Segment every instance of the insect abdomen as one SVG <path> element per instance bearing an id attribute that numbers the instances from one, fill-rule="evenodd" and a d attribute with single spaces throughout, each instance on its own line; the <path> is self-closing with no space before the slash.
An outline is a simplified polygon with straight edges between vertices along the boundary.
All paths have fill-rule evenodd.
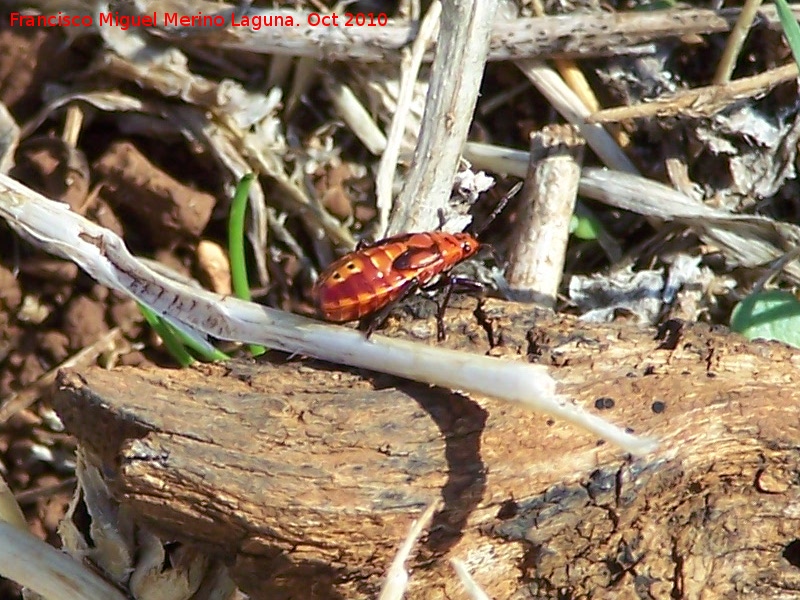
<path id="1" fill-rule="evenodd" d="M 347 255 L 331 264 L 321 275 L 312 292 L 319 312 L 324 319 L 333 322 L 344 322 L 356 320 L 377 311 L 394 300 L 400 295 L 405 278 L 398 272 L 392 270 L 393 260 L 403 251 L 392 246 L 380 246 L 376 245 Z"/>
<path id="2" fill-rule="evenodd" d="M 345 322 L 360 319 L 378 311 L 399 298 L 412 283 L 418 287 L 424 287 L 440 275 L 474 253 L 480 244 L 469 234 L 452 234 L 441 232 L 427 232 L 400 235 L 383 240 L 370 247 L 356 251 L 332 263 L 320 276 L 312 292 L 319 313 L 324 319 L 334 322 Z"/>

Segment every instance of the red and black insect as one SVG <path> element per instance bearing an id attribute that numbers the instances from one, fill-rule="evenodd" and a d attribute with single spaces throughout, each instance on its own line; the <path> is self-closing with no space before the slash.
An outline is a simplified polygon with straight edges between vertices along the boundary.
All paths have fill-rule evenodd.
<path id="1" fill-rule="evenodd" d="M 475 254 L 482 245 L 469 233 L 452 234 L 440 231 L 404 234 L 384 239 L 351 253 L 334 262 L 321 274 L 312 291 L 312 296 L 321 317 L 330 322 L 345 322 L 361 320 L 360 327 L 366 330 L 368 336 L 378 327 L 395 304 L 419 289 L 429 289 L 444 283 L 447 292 L 440 306 L 437 320 L 439 340 L 444 338 L 443 315 L 453 284 L 460 283 L 447 276 L 454 266 Z"/>
<path id="2" fill-rule="evenodd" d="M 312 290 L 312 297 L 319 315 L 325 320 L 340 323 L 359 320 L 359 328 L 366 331 L 367 337 L 382 323 L 396 304 L 418 290 L 446 289 L 437 314 L 437 334 L 440 341 L 445 338 L 443 317 L 454 287 L 483 288 L 479 283 L 452 275 L 450 271 L 458 264 L 473 256 L 484 246 L 470 233 L 448 233 L 441 231 L 402 234 L 384 239 L 348 254 L 331 264 L 319 277 Z M 508 194 L 489 220 L 494 218 L 512 194 Z"/>

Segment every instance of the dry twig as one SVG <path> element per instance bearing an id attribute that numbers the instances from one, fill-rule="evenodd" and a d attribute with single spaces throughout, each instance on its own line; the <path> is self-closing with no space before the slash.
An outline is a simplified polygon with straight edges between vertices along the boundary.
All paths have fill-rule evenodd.
<path id="1" fill-rule="evenodd" d="M 741 12 L 738 8 L 716 10 L 680 8 L 662 11 L 614 13 L 590 13 L 516 19 L 507 21 L 499 20 L 492 24 L 487 60 L 543 59 L 555 57 L 572 58 L 604 56 L 636 53 L 635 47 L 662 39 L 731 31 Z M 153 33 L 174 41 L 200 43 L 216 48 L 226 48 L 270 55 L 308 56 L 321 60 L 340 60 L 373 62 L 399 61 L 399 49 L 407 46 L 414 37 L 416 27 L 414 23 L 391 21 L 384 27 L 312 27 L 307 24 L 307 13 L 282 10 L 259 10 L 252 8 L 248 11 L 267 18 L 279 15 L 292 17 L 297 27 L 262 27 L 258 32 L 246 27 L 228 28 L 189 28 L 159 29 Z M 774 6 L 767 6 L 758 11 L 761 21 L 771 26 L 780 26 Z M 425 61 L 433 60 L 435 48 L 425 55 Z M 800 8 L 795 7 L 795 14 L 800 16 Z"/>
<path id="2" fill-rule="evenodd" d="M 736 61 L 758 10 L 762 4 L 762 0 L 747 0 L 735 25 L 729 34 L 725 49 L 718 65 L 717 70 L 713 79 L 713 83 L 717 85 L 722 85 L 729 81 L 735 67 Z"/>
<path id="3" fill-rule="evenodd" d="M 518 67 L 566 120 L 577 127 L 589 146 L 608 167 L 617 170 L 637 174 L 638 170 L 615 140 L 601 125 L 587 122 L 590 112 L 573 90 L 569 88 L 559 74 L 553 69 L 541 62 L 534 60 L 525 60 L 515 62 Z"/>
<path id="4" fill-rule="evenodd" d="M 209 335 L 221 339 L 254 344 L 399 376 L 426 383 L 502 399 L 565 419 L 633 452 L 650 452 L 654 447 L 654 442 L 631 435 L 594 414 L 587 413 L 558 395 L 558 384 L 548 374 L 546 367 L 453 351 L 375 335 L 368 340 L 358 331 L 322 323 L 293 314 L 195 288 L 161 275 L 132 256 L 117 235 L 70 211 L 68 206 L 49 200 L 5 175 L 0 175 L 0 215 L 21 235 L 44 250 L 73 261 L 99 282 L 138 300 L 200 343 L 210 347 L 204 336 Z"/>
<path id="5" fill-rule="evenodd" d="M 424 231 L 436 228 L 439 211 L 445 207 L 450 197 L 454 176 L 472 118 L 484 69 L 491 27 L 497 7 L 497 0 L 447 0 L 443 4 L 441 22 L 449 24 L 439 30 L 439 43 L 432 69 L 424 116 L 411 168 L 402 191 L 397 200 L 391 216 L 387 233 L 394 234 L 409 231 Z"/>
<path id="6" fill-rule="evenodd" d="M 42 541 L 6 522 L 0 522 L 0 575 L 17 582 L 51 600 L 73 600 L 78 597 L 87 600 L 125 600 L 125 596 L 99 576 L 76 560 Z"/>
<path id="7" fill-rule="evenodd" d="M 524 301 L 531 301 L 553 308 L 561 280 L 569 234 L 569 227 L 576 200 L 583 152 L 585 143 L 574 126 L 554 125 L 532 134 L 529 170 L 523 197 L 523 209 L 512 235 L 507 277 L 514 299 Z"/>
<path id="8" fill-rule="evenodd" d="M 441 508 L 441 500 L 430 504 L 419 518 L 414 521 L 406 538 L 394 557 L 378 600 L 401 600 L 407 587 L 408 577 L 405 567 L 405 562 L 409 559 L 411 552 L 421 535 L 429 525 L 436 511 Z"/>
<path id="9" fill-rule="evenodd" d="M 708 117 L 726 108 L 737 101 L 765 94 L 777 85 L 798 78 L 798 67 L 794 62 L 751 77 L 742 78 L 720 85 L 712 85 L 683 91 L 661 98 L 630 106 L 624 106 L 600 110 L 586 118 L 587 123 L 601 123 L 616 122 L 636 118 L 684 116 L 694 118 Z"/>
<path id="10" fill-rule="evenodd" d="M 695 229 L 704 240 L 717 246 L 728 259 L 747 267 L 763 266 L 783 256 L 789 249 L 800 245 L 800 227 L 793 224 L 778 222 L 767 217 L 755 215 L 739 215 L 711 208 L 670 187 L 639 176 L 595 168 L 583 168 L 579 190 L 580 194 L 619 208 L 647 216 L 667 220 L 677 220 Z M 478 167 L 525 178 L 530 154 L 526 152 L 482 144 L 468 143 L 464 155 Z M 786 265 L 784 273 L 788 280 L 796 284 L 800 282 L 800 262 L 793 261 Z"/>
<path id="11" fill-rule="evenodd" d="M 489 596 L 484 592 L 470 574 L 465 564 L 459 559 L 455 558 L 451 558 L 450 562 L 468 593 L 471 600 L 490 600 Z"/>
<path id="12" fill-rule="evenodd" d="M 378 210 L 378 238 L 383 237 L 389 225 L 389 217 L 392 206 L 392 186 L 403 136 L 406 126 L 406 118 L 410 110 L 415 86 L 424 53 L 439 23 L 442 7 L 440 0 L 434 0 L 421 24 L 419 33 L 415 40 L 410 53 L 403 61 L 401 83 L 397 101 L 397 105 L 382 155 L 376 179 L 376 203 Z"/>

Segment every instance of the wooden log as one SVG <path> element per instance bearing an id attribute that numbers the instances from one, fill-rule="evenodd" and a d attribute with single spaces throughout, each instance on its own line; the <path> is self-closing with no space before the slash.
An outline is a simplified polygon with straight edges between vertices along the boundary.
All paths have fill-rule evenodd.
<path id="1" fill-rule="evenodd" d="M 637 461 L 566 424 L 485 398 L 473 398 L 379 374 L 283 356 L 182 370 L 150 369 L 88 370 L 61 376 L 55 407 L 85 448 L 102 456 L 113 496 L 157 534 L 190 544 L 229 561 L 233 578 L 252 598 L 374 598 L 391 559 L 414 518 L 439 497 L 445 504 L 410 560 L 411 578 L 406 598 L 466 598 L 446 558 L 459 557 L 491 598 L 785 598 L 800 595 L 800 418 L 800 353 L 776 343 L 750 343 L 721 329 L 670 321 L 658 331 L 628 324 L 594 325 L 509 303 L 468 300 L 450 314 L 448 345 L 551 365 L 566 395 L 641 434 L 661 439 L 659 451 Z M 392 322 L 391 334 L 435 338 L 434 320 Z"/>

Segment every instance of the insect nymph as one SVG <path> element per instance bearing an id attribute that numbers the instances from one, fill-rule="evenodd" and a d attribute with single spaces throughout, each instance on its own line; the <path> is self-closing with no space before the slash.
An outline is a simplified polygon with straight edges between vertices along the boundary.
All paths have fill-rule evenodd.
<path id="1" fill-rule="evenodd" d="M 482 289 L 483 285 L 471 279 L 455 276 L 451 272 L 455 266 L 473 256 L 483 248 L 493 249 L 477 240 L 479 233 L 430 231 L 426 232 L 401 234 L 384 239 L 350 253 L 337 260 L 322 272 L 312 290 L 312 296 L 318 314 L 327 321 L 339 323 L 360 320 L 359 326 L 369 336 L 383 321 L 396 304 L 417 290 L 446 289 L 437 314 L 437 334 L 440 341 L 445 338 L 443 317 L 454 287 Z M 482 228 L 481 232 L 492 222 L 508 201 L 523 185 L 519 182 L 503 197 Z"/>
<path id="2" fill-rule="evenodd" d="M 336 323 L 359 320 L 369 336 L 395 304 L 417 290 L 442 286 L 448 289 L 440 307 L 437 323 L 439 340 L 444 338 L 442 318 L 453 285 L 461 282 L 449 275 L 450 270 L 459 263 L 476 254 L 482 245 L 469 233 L 448 233 L 441 231 L 402 234 L 384 239 L 346 255 L 333 263 L 321 274 L 311 293 L 318 312 L 323 319 Z"/>

